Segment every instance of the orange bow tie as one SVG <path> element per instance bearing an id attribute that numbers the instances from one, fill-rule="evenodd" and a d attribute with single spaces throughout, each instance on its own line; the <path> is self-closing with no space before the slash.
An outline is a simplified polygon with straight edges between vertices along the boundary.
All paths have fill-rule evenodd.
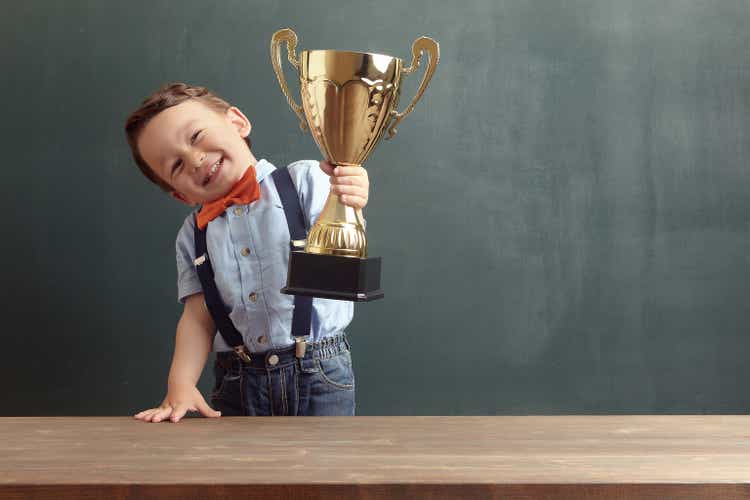
<path id="1" fill-rule="evenodd" d="M 197 223 L 199 229 L 204 230 L 210 221 L 222 214 L 227 208 L 233 205 L 241 205 L 248 204 L 260 198 L 260 192 L 258 183 L 256 179 L 256 170 L 252 164 L 247 169 L 240 180 L 236 183 L 226 195 L 213 201 L 204 204 L 197 215 Z"/>

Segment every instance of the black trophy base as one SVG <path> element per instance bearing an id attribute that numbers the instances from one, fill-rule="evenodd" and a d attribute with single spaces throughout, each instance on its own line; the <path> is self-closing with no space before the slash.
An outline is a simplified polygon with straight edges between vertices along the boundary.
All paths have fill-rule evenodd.
<path id="1" fill-rule="evenodd" d="M 290 256 L 287 281 L 287 286 L 281 289 L 282 293 L 293 295 L 300 295 L 331 299 L 365 302 L 382 298 L 384 294 L 380 287 L 381 257 L 361 258 L 314 254 L 298 251 L 291 251 Z"/>

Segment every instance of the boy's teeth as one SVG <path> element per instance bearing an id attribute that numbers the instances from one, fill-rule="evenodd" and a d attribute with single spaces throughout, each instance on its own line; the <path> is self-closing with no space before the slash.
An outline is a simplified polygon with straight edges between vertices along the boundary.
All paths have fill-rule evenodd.
<path id="1" fill-rule="evenodd" d="M 220 159 L 211 167 L 208 174 L 204 180 L 204 185 L 208 183 L 208 182 L 212 176 L 217 170 L 222 161 L 222 159 Z"/>

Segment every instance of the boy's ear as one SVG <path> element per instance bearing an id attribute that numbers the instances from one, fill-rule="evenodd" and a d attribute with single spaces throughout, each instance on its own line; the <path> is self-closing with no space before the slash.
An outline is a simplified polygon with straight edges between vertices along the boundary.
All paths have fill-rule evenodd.
<path id="1" fill-rule="evenodd" d="M 171 191 L 170 194 L 171 197 L 187 205 L 192 206 L 190 207 L 195 206 L 195 204 L 191 202 L 181 193 L 177 191 Z"/>
<path id="2" fill-rule="evenodd" d="M 232 125 L 236 128 L 239 133 L 243 138 L 247 137 L 250 133 L 252 126 L 248 118 L 235 106 L 231 106 L 226 112 L 226 116 Z"/>

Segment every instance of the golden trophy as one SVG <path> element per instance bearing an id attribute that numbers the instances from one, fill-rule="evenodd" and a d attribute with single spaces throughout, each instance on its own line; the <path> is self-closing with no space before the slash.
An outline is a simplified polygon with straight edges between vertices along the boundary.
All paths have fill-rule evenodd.
<path id="1" fill-rule="evenodd" d="M 410 66 L 405 68 L 402 59 L 381 54 L 333 50 L 304 50 L 296 57 L 297 35 L 289 28 L 278 30 L 272 37 L 270 48 L 272 64 L 282 90 L 290 106 L 299 118 L 302 130 L 309 129 L 324 158 L 333 165 L 361 166 L 387 128 L 391 139 L 395 134 L 397 125 L 410 113 L 424 92 L 434 72 L 439 59 L 439 45 L 429 37 L 418 38 L 412 45 L 412 60 Z M 281 291 L 288 294 L 356 301 L 369 301 L 384 297 L 380 285 L 381 258 L 367 257 L 367 242 L 362 220 L 353 208 L 343 205 L 336 194 L 330 193 L 319 218 L 310 230 L 302 251 L 296 250 L 290 253 L 287 284 Z M 395 109 L 399 101 L 401 78 L 418 69 L 424 52 L 430 57 L 420 85 L 410 104 L 400 113 Z M 288 60 L 299 73 L 301 107 L 289 92 L 282 67 L 281 45 L 286 44 Z"/>

